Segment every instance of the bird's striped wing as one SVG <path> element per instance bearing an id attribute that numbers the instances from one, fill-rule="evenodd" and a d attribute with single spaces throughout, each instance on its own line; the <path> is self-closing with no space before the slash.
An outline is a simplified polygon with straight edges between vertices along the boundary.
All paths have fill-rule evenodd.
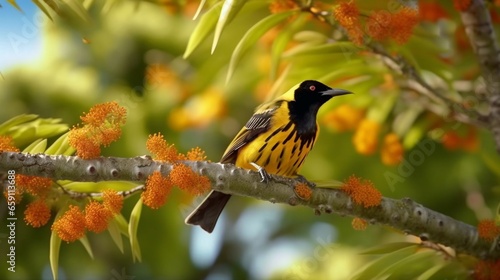
<path id="1" fill-rule="evenodd" d="M 240 149 L 253 140 L 259 135 L 264 132 L 268 130 L 271 124 L 271 118 L 279 106 L 275 105 L 271 107 L 266 109 L 258 110 L 249 120 L 236 136 L 230 144 L 226 150 L 221 160 L 221 163 L 234 163 L 236 160 L 237 153 L 239 149 Z"/>

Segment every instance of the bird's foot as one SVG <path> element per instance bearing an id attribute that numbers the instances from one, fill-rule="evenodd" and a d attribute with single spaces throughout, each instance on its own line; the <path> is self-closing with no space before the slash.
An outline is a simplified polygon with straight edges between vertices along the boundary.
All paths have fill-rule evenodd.
<path id="1" fill-rule="evenodd" d="M 261 177 L 261 182 L 269 182 L 269 181 L 271 177 L 267 171 L 264 168 L 253 162 L 250 162 L 250 163 L 253 167 L 257 169 L 257 171 Z"/>

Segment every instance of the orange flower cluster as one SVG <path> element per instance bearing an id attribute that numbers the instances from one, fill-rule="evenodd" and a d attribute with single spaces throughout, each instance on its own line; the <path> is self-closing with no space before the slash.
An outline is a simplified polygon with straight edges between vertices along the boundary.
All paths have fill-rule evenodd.
<path id="1" fill-rule="evenodd" d="M 360 14 L 357 5 L 352 0 L 348 2 L 341 2 L 338 6 L 334 8 L 333 12 L 334 16 L 337 20 L 341 26 L 345 28 L 348 34 L 351 41 L 360 46 L 363 42 L 363 33 L 361 23 L 359 19 Z"/>
<path id="2" fill-rule="evenodd" d="M 496 237 L 500 235 L 500 227 L 496 224 L 494 220 L 487 220 L 489 219 L 480 221 L 477 228 L 479 237 L 488 241 L 493 241 Z"/>
<path id="3" fill-rule="evenodd" d="M 274 14 L 284 12 L 289 10 L 298 9 L 298 6 L 296 2 L 292 0 L 275 0 L 273 1 L 272 1 L 269 7 L 270 12 Z"/>
<path id="4" fill-rule="evenodd" d="M 389 13 L 386 11 L 376 11 L 371 14 L 367 22 L 367 32 L 374 40 L 381 41 L 390 38 L 394 39 L 397 43 L 402 44 L 408 41 L 408 40 L 412 34 L 413 28 L 418 24 L 419 20 L 418 11 L 407 7 L 403 7 L 397 13 Z"/>
<path id="5" fill-rule="evenodd" d="M 359 109 L 348 104 L 342 104 L 333 110 L 329 112 L 323 117 L 323 121 L 326 126 L 336 131 L 341 132 L 354 130 L 359 124 L 363 118 L 365 114 L 364 109 Z"/>
<path id="6" fill-rule="evenodd" d="M 30 225 L 35 228 L 40 227 L 46 224 L 50 218 L 51 214 L 50 209 L 46 203 L 43 199 L 39 198 L 29 204 L 24 212 L 24 219 L 27 225 Z"/>
<path id="7" fill-rule="evenodd" d="M 474 268 L 474 270 L 473 279 L 478 280 L 497 280 L 500 274 L 500 260 L 482 260 L 477 262 Z"/>
<path id="8" fill-rule="evenodd" d="M 0 151 L 18 152 L 21 151 L 16 147 L 14 145 L 13 138 L 10 136 L 0 135 Z"/>
<path id="9" fill-rule="evenodd" d="M 194 172 L 191 168 L 184 164 L 176 164 L 173 168 L 169 175 L 172 184 L 178 187 L 182 190 L 187 192 L 193 195 L 200 195 L 204 193 L 209 190 L 211 185 L 208 177 L 200 175 Z"/>
<path id="10" fill-rule="evenodd" d="M 431 2 L 419 1 L 419 16 L 420 20 L 433 22 L 437 22 L 439 20 L 443 18 L 448 18 L 449 16 L 445 9 L 438 3 L 436 2 Z"/>
<path id="11" fill-rule="evenodd" d="M 119 214 L 123 206 L 124 201 L 124 197 L 117 192 L 111 189 L 110 189 L 103 191 L 102 196 L 103 194 L 103 203 L 106 208 L 114 214 Z"/>
<path id="12" fill-rule="evenodd" d="M 341 190 L 347 193 L 353 200 L 357 204 L 361 205 L 366 208 L 374 206 L 380 205 L 382 197 L 380 191 L 376 189 L 371 181 L 367 180 L 361 181 L 361 179 L 353 175 L 351 175 L 344 183 L 341 188 Z"/>
<path id="13" fill-rule="evenodd" d="M 357 230 L 358 231 L 365 231 L 368 226 L 368 222 L 366 220 L 356 217 L 352 219 L 352 225 L 353 229 Z"/>
<path id="14" fill-rule="evenodd" d="M 179 160 L 179 154 L 174 144 L 168 145 L 162 134 L 158 133 L 156 134 L 150 135 L 146 143 L 146 148 L 147 146 L 148 151 L 154 155 L 153 159 L 160 161 L 170 162 L 174 162 Z"/>
<path id="15" fill-rule="evenodd" d="M 381 158 L 383 163 L 387 165 L 396 165 L 400 163 L 403 159 L 404 149 L 396 133 L 388 133 L 384 138 L 383 145 L 381 151 Z"/>
<path id="16" fill-rule="evenodd" d="M 64 213 L 61 217 L 54 222 L 51 228 L 61 239 L 69 243 L 77 240 L 83 237 L 85 233 L 86 221 L 85 216 L 78 206 L 70 205 L 69 210 Z"/>
<path id="17" fill-rule="evenodd" d="M 78 206 L 70 205 L 68 210 L 58 219 L 52 224 L 52 230 L 56 232 L 61 239 L 68 242 L 72 242 L 83 237 L 86 229 L 95 233 L 99 233 L 107 229 L 110 221 L 114 215 L 119 213 L 123 205 L 123 196 L 113 190 L 106 190 L 102 193 L 103 202 L 93 201 L 89 202 L 85 207 L 85 211 L 82 211 Z"/>
<path id="18" fill-rule="evenodd" d="M 154 171 L 147 179 L 145 185 L 145 191 L 141 192 L 141 197 L 145 205 L 153 209 L 157 209 L 164 205 L 166 201 L 167 197 L 171 190 L 173 186 L 171 180 L 167 177 L 162 176 L 159 171 Z"/>
<path id="19" fill-rule="evenodd" d="M 196 148 L 193 148 L 189 151 L 186 154 L 186 158 L 187 160 L 196 161 L 204 161 L 206 160 L 206 156 L 204 151 L 200 148 L 198 147 L 194 147 Z"/>
<path id="20" fill-rule="evenodd" d="M 18 174 L 16 176 L 16 181 L 18 188 L 25 192 L 29 193 L 36 196 L 41 196 L 45 195 L 49 191 L 53 181 L 49 178 L 35 176 L 31 176 Z"/>
<path id="21" fill-rule="evenodd" d="M 419 20 L 418 11 L 404 6 L 395 13 L 390 13 L 386 11 L 374 11 L 368 18 L 366 25 L 367 34 L 376 40 L 380 41 L 390 38 L 394 39 L 397 43 L 402 44 L 408 40 L 412 33 L 414 26 L 418 24 Z M 363 42 L 363 36 L 362 25 L 360 19 L 360 13 L 355 1 L 341 2 L 334 10 L 333 13 L 339 24 L 345 28 L 351 40 L 356 44 L 361 45 Z"/>
<path id="22" fill-rule="evenodd" d="M 100 146 L 107 146 L 121 136 L 121 127 L 126 123 L 126 112 L 125 108 L 120 106 L 115 102 L 109 102 L 101 104 L 95 105 L 88 113 L 81 117 L 84 124 L 82 127 L 76 126 L 72 128 L 68 137 L 70 145 L 76 149 L 78 156 L 84 159 L 90 159 L 98 157 L 100 154 L 101 150 Z"/>
<path id="23" fill-rule="evenodd" d="M 297 196 L 303 200 L 305 200 L 307 201 L 311 199 L 312 195 L 312 191 L 311 189 L 307 184 L 303 183 L 298 183 L 298 184 L 294 186 L 294 191 Z"/>
<path id="24" fill-rule="evenodd" d="M 154 159 L 168 162 L 175 163 L 168 177 L 163 177 L 160 172 L 156 171 L 149 176 L 146 182 L 146 190 L 141 194 L 144 204 L 154 209 L 161 207 L 166 201 L 167 197 L 174 185 L 180 188 L 180 189 L 193 195 L 199 195 L 209 190 L 211 185 L 208 177 L 197 174 L 191 168 L 184 164 L 177 162 L 182 160 L 201 161 L 206 160 L 205 152 L 198 147 L 193 148 L 184 155 L 178 152 L 174 145 L 169 145 L 161 134 L 150 135 L 146 144 L 149 151 L 154 155 Z"/>
<path id="25" fill-rule="evenodd" d="M 380 129 L 380 124 L 374 121 L 367 119 L 363 119 L 357 128 L 354 135 L 353 140 L 354 145 L 358 153 L 365 155 L 371 155 L 376 151 L 378 143 L 378 136 Z"/>
<path id="26" fill-rule="evenodd" d="M 465 135 L 461 136 L 457 132 L 452 130 L 445 133 L 442 138 L 442 142 L 445 148 L 452 150 L 456 150 L 460 149 L 471 152 L 476 151 L 479 145 L 479 140 L 477 136 L 477 130 L 473 127 L 469 127 Z"/>
<path id="27" fill-rule="evenodd" d="M 85 225 L 88 230 L 97 233 L 99 233 L 107 229 L 109 221 L 113 215 L 111 211 L 103 204 L 96 201 L 92 201 L 86 205 L 85 210 Z"/>
<path id="28" fill-rule="evenodd" d="M 459 11 L 463 11 L 462 12 L 467 10 L 471 4 L 472 0 L 453 0 L 454 7 Z"/>

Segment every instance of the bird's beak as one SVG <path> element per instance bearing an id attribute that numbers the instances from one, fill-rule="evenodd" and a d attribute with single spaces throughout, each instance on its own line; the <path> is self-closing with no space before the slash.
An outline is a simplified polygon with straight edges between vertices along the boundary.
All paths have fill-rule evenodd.
<path id="1" fill-rule="evenodd" d="M 347 90 L 341 89 L 331 89 L 321 92 L 322 94 L 322 96 L 338 96 L 347 94 L 351 94 L 353 93 Z"/>

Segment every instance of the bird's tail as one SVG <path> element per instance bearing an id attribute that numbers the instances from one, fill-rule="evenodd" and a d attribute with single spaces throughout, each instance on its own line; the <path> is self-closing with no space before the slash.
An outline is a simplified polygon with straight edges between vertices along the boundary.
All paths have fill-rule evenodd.
<path id="1" fill-rule="evenodd" d="M 213 230 L 221 213 L 229 199 L 231 195 L 216 191 L 211 191 L 210 193 L 198 207 L 186 218 L 185 223 L 193 225 L 198 225 L 210 234 Z"/>

